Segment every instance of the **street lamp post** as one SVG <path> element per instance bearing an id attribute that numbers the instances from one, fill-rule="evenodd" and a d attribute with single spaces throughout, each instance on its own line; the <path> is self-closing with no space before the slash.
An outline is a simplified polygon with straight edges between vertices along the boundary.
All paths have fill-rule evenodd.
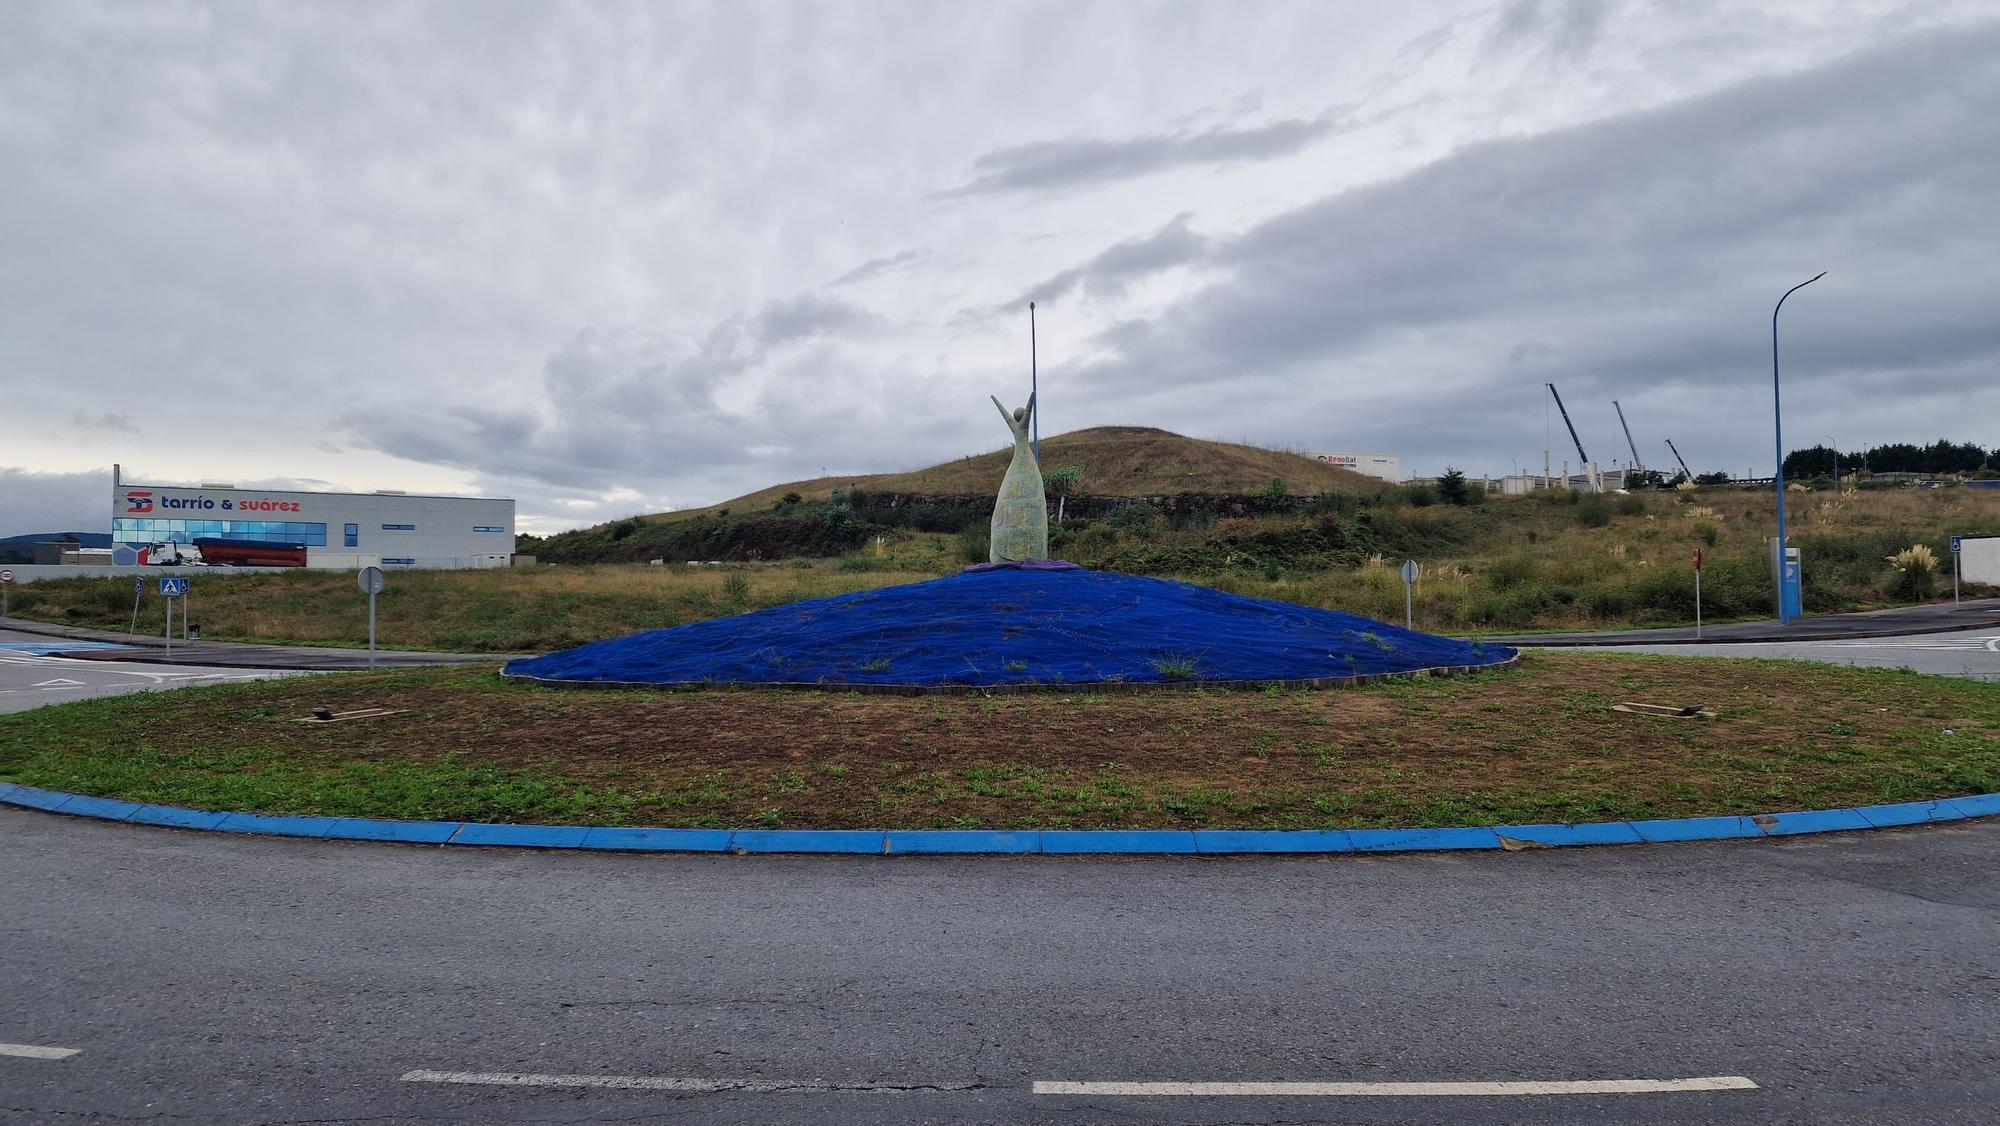
<path id="1" fill-rule="evenodd" d="M 1823 435 L 1829 443 L 1829 447 L 1832 451 L 1833 471 L 1833 484 L 1837 495 L 1840 489 L 1840 475 L 1839 460 L 1840 454 L 1837 442 L 1831 435 Z"/>
<path id="2" fill-rule="evenodd" d="M 1779 619 L 1782 625 L 1792 620 L 1784 599 L 1787 534 L 1785 483 L 1783 471 L 1784 451 L 1783 447 L 1780 384 L 1779 377 L 1778 316 L 1784 302 L 1793 293 L 1825 276 L 1826 270 L 1787 290 L 1774 308 L 1772 322 L 1775 471 L 1774 477 L 1777 508 L 1777 551 Z"/>

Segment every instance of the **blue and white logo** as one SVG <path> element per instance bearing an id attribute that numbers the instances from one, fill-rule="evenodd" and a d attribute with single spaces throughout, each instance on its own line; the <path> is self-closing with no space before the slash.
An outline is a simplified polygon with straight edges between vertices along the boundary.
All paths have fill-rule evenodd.
<path id="1" fill-rule="evenodd" d="M 160 582 L 160 594 L 165 597 L 171 597 L 184 596 L 188 589 L 188 579 L 181 577 L 161 577 Z"/>
<path id="2" fill-rule="evenodd" d="M 1954 554 L 1960 553 L 1961 549 L 1961 541 L 1962 537 L 1953 535 L 1950 539 L 1950 551 Z"/>

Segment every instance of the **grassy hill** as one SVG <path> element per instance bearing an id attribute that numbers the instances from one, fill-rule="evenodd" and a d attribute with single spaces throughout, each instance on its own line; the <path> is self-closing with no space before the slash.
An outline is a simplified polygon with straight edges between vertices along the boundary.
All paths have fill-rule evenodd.
<path id="1" fill-rule="evenodd" d="M 1280 478 L 1293 494 L 1362 493 L 1380 490 L 1383 482 L 1296 453 L 1197 439 L 1149 427 L 1096 427 L 1041 439 L 1041 463 L 1046 467 L 1081 465 L 1085 474 L 1078 492 L 1104 496 L 1157 496 L 1184 493 L 1256 493 Z M 828 477 L 776 485 L 702 509 L 688 509 L 642 518 L 650 520 L 675 520 L 724 510 L 766 510 L 788 493 L 797 493 L 806 502 L 829 500 L 834 489 L 859 488 L 871 493 L 984 494 L 996 492 L 1011 457 L 1011 446 L 986 454 L 966 457 L 910 472 Z"/>

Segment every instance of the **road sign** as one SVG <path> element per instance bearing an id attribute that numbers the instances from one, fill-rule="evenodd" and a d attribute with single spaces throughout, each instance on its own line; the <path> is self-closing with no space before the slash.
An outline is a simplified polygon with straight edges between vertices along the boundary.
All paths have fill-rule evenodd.
<path id="1" fill-rule="evenodd" d="M 0 569 L 0 583 L 10 583 L 14 581 L 14 573 L 10 570 Z M 1956 550 L 1956 542 L 1954 539 L 1954 550 Z"/>
<path id="2" fill-rule="evenodd" d="M 368 594 L 369 606 L 368 626 L 369 630 L 369 667 L 373 669 L 376 659 L 376 641 L 377 637 L 376 616 L 376 597 L 385 587 L 383 571 L 378 566 L 369 566 L 362 569 L 357 576 L 357 584 L 362 592 Z"/>
<path id="3" fill-rule="evenodd" d="M 1692 565 L 1694 570 L 1699 571 L 1702 569 L 1703 559 L 1703 551 L 1699 547 L 1693 550 L 1692 559 Z"/>
<path id="4" fill-rule="evenodd" d="M 188 579 L 181 577 L 161 577 L 160 582 L 160 595 L 169 598 L 183 596 L 188 592 Z"/>
<path id="5" fill-rule="evenodd" d="M 1961 545 L 1962 537 L 1953 535 L 1950 539 L 1950 551 L 1955 554 L 1961 552 Z M 3 576 L 6 572 L 0 572 Z"/>
<path id="6" fill-rule="evenodd" d="M 1401 579 L 1406 584 L 1414 584 L 1418 579 L 1420 572 L 1419 564 L 1413 560 L 1406 560 L 1401 566 Z"/>
<path id="7" fill-rule="evenodd" d="M 135 579 L 135 595 L 143 593 L 145 582 L 144 577 Z"/>

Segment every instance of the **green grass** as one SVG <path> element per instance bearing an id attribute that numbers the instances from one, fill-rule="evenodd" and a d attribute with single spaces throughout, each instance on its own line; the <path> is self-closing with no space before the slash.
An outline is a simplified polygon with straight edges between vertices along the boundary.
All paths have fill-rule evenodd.
<path id="1" fill-rule="evenodd" d="M 1389 682 L 1347 692 L 1197 691 L 1128 696 L 891 698 L 850 694 L 614 690 L 571 693 L 503 681 L 484 668 L 345 674 L 92 700 L 0 717 L 0 781 L 186 807 L 409 819 L 683 826 L 1116 828 L 1120 827 L 1353 828 L 1611 820 L 1857 805 L 2000 791 L 2000 685 L 1780 662 L 1542 654 L 1525 666 L 1466 678 Z M 1609 711 L 1619 700 L 1707 699 L 1721 717 L 1700 723 L 1632 717 Z M 316 705 L 407 707 L 400 717 L 319 727 L 292 722 Z"/>

